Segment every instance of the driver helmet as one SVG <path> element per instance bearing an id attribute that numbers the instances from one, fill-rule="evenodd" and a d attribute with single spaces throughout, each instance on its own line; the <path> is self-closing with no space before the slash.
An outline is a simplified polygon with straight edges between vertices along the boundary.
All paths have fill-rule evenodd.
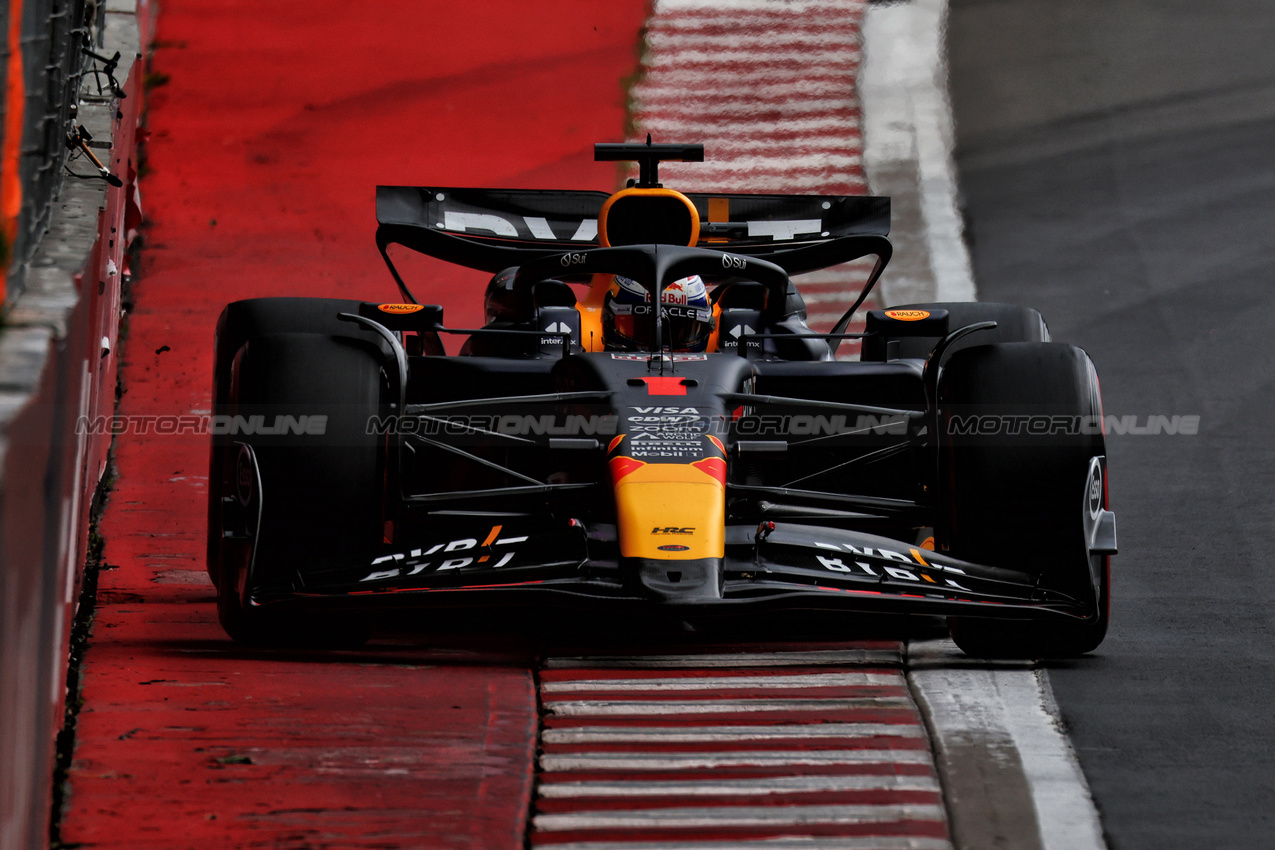
<path id="1" fill-rule="evenodd" d="M 678 352 L 704 352 L 715 323 L 705 284 L 698 274 L 672 282 L 665 288 L 661 300 L 663 342 Z M 632 279 L 615 275 L 604 300 L 602 321 L 605 347 L 614 350 L 648 350 L 653 343 L 655 318 L 650 304 L 651 296 L 645 287 Z"/>
<path id="2" fill-rule="evenodd" d="M 491 279 L 486 288 L 484 298 L 484 318 L 487 325 L 502 322 L 511 323 L 526 319 L 525 314 L 530 312 L 526 297 L 520 298 L 514 286 L 517 267 L 511 267 L 500 272 Z"/>

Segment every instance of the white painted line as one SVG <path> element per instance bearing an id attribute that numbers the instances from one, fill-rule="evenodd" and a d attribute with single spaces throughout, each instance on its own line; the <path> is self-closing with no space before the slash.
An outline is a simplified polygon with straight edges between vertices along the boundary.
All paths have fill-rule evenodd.
<path id="1" fill-rule="evenodd" d="M 544 730 L 541 741 L 551 744 L 618 742 L 648 742 L 652 744 L 779 740 L 798 740 L 814 738 L 855 738 L 878 737 L 915 738 L 924 737 L 923 729 L 918 724 L 840 723 L 824 723 L 815 722 L 797 725 L 773 725 L 686 727 L 575 727 Z"/>
<path id="2" fill-rule="evenodd" d="M 702 669 L 721 668 L 804 666 L 900 666 L 902 662 L 902 651 L 891 649 L 870 650 L 858 649 L 841 649 L 837 650 L 821 650 L 757 652 L 648 655 L 582 656 L 557 656 L 545 660 L 545 667 L 551 669 L 590 667 L 604 669 L 643 668 L 647 669 L 680 668 Z"/>
<path id="3" fill-rule="evenodd" d="M 785 6 L 773 3 L 768 9 L 752 11 L 731 10 L 724 14 L 719 11 L 724 7 L 716 0 L 709 0 L 716 5 L 704 7 L 703 14 L 660 14 L 649 20 L 649 32 L 695 33 L 709 39 L 724 39 L 738 35 L 750 35 L 759 31 L 780 34 L 789 30 L 818 33 L 826 33 L 836 30 L 828 25 L 830 20 L 841 26 L 846 19 L 845 11 L 819 17 L 795 15 Z"/>
<path id="4" fill-rule="evenodd" d="M 862 7 L 866 0 L 786 0 L 781 4 L 773 0 L 714 0 L 710 3 L 705 0 L 659 0 L 658 11 L 661 15 L 675 16 L 679 13 L 694 13 L 708 11 L 717 14 L 724 12 L 735 13 L 764 12 L 773 10 L 778 7 L 788 14 L 812 11 L 851 11 Z"/>
<path id="5" fill-rule="evenodd" d="M 767 156 L 739 157 L 727 163 L 705 163 L 699 171 L 708 176 L 751 171 L 781 169 L 789 172 L 822 174 L 826 172 L 833 172 L 832 177 L 836 177 L 838 173 L 860 163 L 860 157 L 856 155 L 826 152 L 788 157 L 779 155 Z"/>
<path id="6" fill-rule="evenodd" d="M 915 836 L 848 836 L 844 837 L 782 837 L 761 839 L 640 842 L 585 841 L 550 845 L 553 850 L 952 850 L 952 845 L 944 839 Z"/>
<path id="7" fill-rule="evenodd" d="M 914 836 L 849 836 L 845 837 L 783 837 L 746 840 L 728 840 L 637 842 L 588 841 L 549 845 L 554 850 L 952 850 L 951 844 L 944 839 Z"/>
<path id="8" fill-rule="evenodd" d="M 1003 741 L 1016 751 L 1030 790 L 1044 850 L 1101 850 L 1105 848 L 1100 821 L 1074 751 L 1049 707 L 1053 704 L 1043 672 L 1011 667 L 988 669 L 986 665 L 973 666 L 949 640 L 917 642 L 910 647 L 910 679 L 924 704 L 939 742 L 985 741 L 994 748 Z"/>
<path id="9" fill-rule="evenodd" d="M 721 128 L 722 132 L 706 132 L 703 138 L 713 140 L 714 146 L 711 151 L 706 147 L 706 161 L 721 161 L 733 156 L 744 155 L 769 156 L 787 152 L 798 153 L 824 151 L 857 153 L 857 131 L 830 125 L 821 132 L 809 133 L 790 130 L 787 121 L 778 123 L 763 121 L 748 121 L 749 129 L 755 134 L 746 139 L 725 132 L 731 128 L 724 123 Z M 656 109 L 648 114 L 656 114 Z"/>
<path id="10" fill-rule="evenodd" d="M 681 53 L 691 52 L 680 49 L 684 47 L 691 47 L 698 50 L 720 44 L 738 48 L 753 48 L 761 52 L 771 52 L 780 47 L 798 47 L 826 48 L 834 45 L 844 49 L 856 50 L 858 46 L 856 37 L 850 32 L 826 32 L 815 26 L 789 28 L 783 31 L 767 31 L 767 22 L 759 21 L 757 27 L 750 33 L 747 28 L 733 29 L 730 34 L 705 34 L 703 26 L 697 29 L 681 28 L 675 33 L 661 27 L 654 29 L 647 36 L 648 47 L 661 50 L 677 50 Z"/>
<path id="11" fill-rule="evenodd" d="M 770 178 L 776 175 L 772 172 L 723 173 L 712 180 L 697 181 L 698 175 L 686 167 L 661 169 L 660 173 L 663 178 L 667 170 L 670 184 L 676 182 L 681 192 L 738 192 L 743 193 L 756 188 L 759 178 Z M 825 175 L 816 174 L 797 177 L 784 174 L 783 179 L 785 191 L 796 193 L 830 191 L 851 194 L 862 192 L 867 186 L 863 179 L 840 174 L 832 178 Z"/>
<path id="12" fill-rule="evenodd" d="M 804 133 L 845 130 L 848 121 L 846 117 L 813 118 L 786 120 L 780 126 L 771 121 L 749 121 L 732 118 L 696 117 L 681 119 L 643 114 L 643 120 L 658 120 L 660 133 L 665 134 L 694 134 L 698 139 L 703 137 L 706 150 L 715 125 L 728 132 L 730 138 L 765 138 L 773 133 L 781 133 L 785 136 L 794 136 Z M 731 166 L 734 160 L 716 162 L 720 166 Z M 694 163 L 700 167 L 714 165 L 712 161 L 707 160 L 703 163 Z"/>
<path id="13" fill-rule="evenodd" d="M 543 693 L 594 691 L 645 691 L 664 690 L 687 691 L 697 690 L 802 688 L 881 685 L 888 686 L 902 686 L 906 683 L 901 673 L 838 673 L 725 677 L 689 677 L 608 679 L 587 679 L 544 682 L 541 687 Z"/>
<path id="14" fill-rule="evenodd" d="M 694 700 L 663 701 L 659 700 L 604 700 L 546 701 L 545 709 L 548 713 L 561 716 L 617 716 L 630 715 L 649 716 L 661 714 L 672 715 L 702 714 L 836 711 L 881 708 L 911 708 L 912 700 L 906 697 L 859 697 L 853 698 L 811 699 L 792 698 L 764 699 L 742 701 Z"/>
<path id="15" fill-rule="evenodd" d="M 746 98 L 747 102 L 768 105 L 798 100 L 818 100 L 835 104 L 856 103 L 846 88 L 844 72 L 819 76 L 803 75 L 795 73 L 781 81 L 772 77 L 762 81 L 744 80 L 727 81 L 722 86 L 707 90 L 697 89 L 679 89 L 667 84 L 672 81 L 663 74 L 659 81 L 661 85 L 642 92 L 641 103 L 648 108 L 655 104 L 703 103 L 707 105 L 716 105 L 735 102 L 735 98 Z M 669 75 L 676 74 L 688 82 L 694 75 L 670 70 Z M 770 74 L 777 74 L 778 70 L 772 70 Z"/>
<path id="16" fill-rule="evenodd" d="M 847 805 L 843 806 L 728 807 L 667 808 L 626 812 L 612 811 L 538 815 L 533 818 L 535 828 L 546 831 L 581 829 L 680 827 L 734 827 L 821 824 L 841 824 L 848 825 L 913 821 L 940 822 L 945 819 L 941 807 L 932 805 L 891 805 L 865 806 Z"/>
<path id="17" fill-rule="evenodd" d="M 907 4 L 871 5 L 864 18 L 865 62 L 860 79 L 860 93 L 864 106 L 864 157 L 869 176 L 892 163 L 911 162 L 917 169 L 924 231 L 919 235 L 926 241 L 935 280 L 935 301 L 968 301 L 976 298 L 968 251 L 963 240 L 963 226 L 956 203 L 957 187 L 952 156 L 953 124 L 946 88 L 946 67 L 943 40 L 948 0 L 913 0 Z"/>
<path id="18" fill-rule="evenodd" d="M 884 750 L 844 750 L 781 751 L 654 753 L 591 753 L 545 754 L 540 757 L 541 770 L 547 772 L 594 770 L 634 770 L 653 771 L 707 769 L 750 766 L 758 767 L 812 766 L 887 764 L 932 765 L 930 751 L 918 749 Z"/>
<path id="19" fill-rule="evenodd" d="M 794 776 L 738 780 L 674 781 L 635 780 L 629 781 L 564 782 L 554 783 L 547 778 L 538 785 L 539 796 L 548 798 L 603 797 L 653 797 L 736 796 L 884 790 L 939 793 L 940 787 L 936 779 L 930 776 L 866 775 L 841 776 Z"/>
<path id="20" fill-rule="evenodd" d="M 849 307 L 857 296 L 857 293 L 841 291 L 843 292 L 819 293 L 803 293 L 803 299 L 808 307 L 813 304 L 830 304 L 843 303 L 845 308 Z"/>
<path id="21" fill-rule="evenodd" d="M 785 156 L 794 151 L 804 156 L 812 157 L 816 155 L 845 155 L 850 146 L 843 139 L 823 136 L 807 136 L 788 138 L 780 136 L 771 136 L 767 133 L 760 133 L 754 145 L 747 145 L 740 140 L 723 137 L 704 142 L 713 144 L 712 155 L 713 159 L 725 158 L 736 153 L 746 153 L 751 156 L 766 159 Z"/>
<path id="22" fill-rule="evenodd" d="M 858 119 L 857 106 L 847 98 L 820 100 L 794 99 L 780 101 L 760 102 L 714 101 L 710 102 L 687 99 L 654 107 L 644 102 L 643 115 L 649 117 L 658 116 L 662 122 L 677 119 L 690 121 L 701 120 L 706 122 L 727 120 L 751 123 L 759 129 L 766 128 L 771 132 L 786 130 L 789 122 L 806 118 L 853 113 L 852 117 Z M 776 125 L 775 115 L 782 116 L 783 125 Z M 852 147 L 847 143 L 844 147 L 848 150 Z"/>
<path id="23" fill-rule="evenodd" d="M 835 324 L 844 314 L 844 310 L 839 312 L 814 312 L 808 313 L 807 322 L 812 326 L 819 324 Z M 852 322 L 862 322 L 866 321 L 866 315 L 861 311 L 852 317 Z M 847 309 L 850 304 L 846 304 Z"/>
<path id="24" fill-rule="evenodd" d="M 802 15 L 803 8 L 772 2 L 768 7 L 749 10 L 734 9 L 718 0 L 711 0 L 712 6 L 705 6 L 695 14 L 678 13 L 664 14 L 666 3 L 660 2 L 661 14 L 651 19 L 650 31 L 690 32 L 703 34 L 707 37 L 723 38 L 738 31 L 746 33 L 767 28 L 773 31 L 788 27 L 800 30 L 808 30 L 822 25 L 827 28 L 830 21 L 840 25 L 853 10 L 847 7 L 819 17 Z"/>
<path id="25" fill-rule="evenodd" d="M 1032 791 L 1045 850 L 1098 850 L 1106 847 L 1098 814 L 1077 757 L 1062 729 L 1045 670 L 1037 670 L 1032 682 L 1025 674 L 1002 673 L 1000 677 L 1011 679 L 1018 692 L 1013 698 L 1022 709 L 1009 712 L 1007 727 L 1017 747 Z"/>
<path id="26" fill-rule="evenodd" d="M 842 285 L 847 274 L 856 274 L 865 275 L 869 274 L 873 267 L 873 263 L 861 263 L 857 262 L 844 264 L 822 272 L 797 276 L 797 282 L 799 286 L 815 290 L 808 296 L 804 291 L 802 296 L 808 299 L 812 295 L 818 298 L 825 298 L 839 293 L 819 291 L 818 287 L 834 287 Z M 857 296 L 857 292 L 841 293 L 852 296 Z"/>
<path id="27" fill-rule="evenodd" d="M 730 97 L 744 97 L 753 91 L 770 92 L 771 88 L 790 86 L 802 91 L 807 86 L 834 86 L 836 90 L 845 91 L 847 72 L 839 67 L 834 71 L 826 69 L 811 70 L 792 67 L 752 67 L 746 77 L 738 76 L 723 95 Z M 669 68 L 650 72 L 634 95 L 636 102 L 643 103 L 648 95 L 657 101 L 675 99 L 679 90 L 684 90 L 703 85 L 703 69 L 693 71 L 676 68 Z"/>
<path id="28" fill-rule="evenodd" d="M 798 49 L 786 50 L 679 50 L 674 53 L 679 68 L 697 68 L 702 69 L 706 66 L 727 68 L 759 63 L 759 61 L 794 64 L 809 61 L 825 68 L 836 68 L 840 70 L 852 71 L 859 66 L 859 58 L 850 56 L 845 49 L 821 50 L 816 48 L 808 51 Z"/>

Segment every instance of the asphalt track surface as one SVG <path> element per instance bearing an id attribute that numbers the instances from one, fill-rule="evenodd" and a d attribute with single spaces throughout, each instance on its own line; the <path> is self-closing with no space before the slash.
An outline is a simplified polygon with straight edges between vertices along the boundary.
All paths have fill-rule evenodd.
<path id="1" fill-rule="evenodd" d="M 1275 648 L 1272 644 L 1271 532 L 1275 527 L 1275 376 L 1270 365 L 1275 285 L 1275 6 L 1263 0 L 1133 2 L 1129 0 L 954 0 L 948 42 L 960 171 L 980 299 L 1026 303 L 1041 308 L 1056 338 L 1084 346 L 1098 366 L 1108 415 L 1200 415 L 1198 436 L 1109 436 L 1111 502 L 1118 517 L 1121 554 L 1113 562 L 1113 615 L 1111 635 L 1093 657 L 1049 669 L 1055 693 L 1114 848 L 1275 847 Z"/>

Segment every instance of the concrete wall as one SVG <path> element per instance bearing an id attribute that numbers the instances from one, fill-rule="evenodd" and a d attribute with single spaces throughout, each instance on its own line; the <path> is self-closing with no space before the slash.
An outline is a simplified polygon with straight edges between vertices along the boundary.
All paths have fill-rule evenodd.
<path id="1" fill-rule="evenodd" d="M 116 189 L 99 180 L 66 179 L 49 229 L 30 265 L 25 292 L 9 311 L 0 338 L 0 850 L 44 847 L 48 844 L 56 738 L 63 724 L 68 643 L 88 546 L 89 514 L 93 495 L 106 468 L 109 435 L 77 435 L 76 422 L 82 416 L 110 414 L 114 408 L 125 250 L 140 217 L 136 191 L 136 135 L 144 97 L 141 61 L 128 61 L 150 37 L 146 3 L 136 11 L 108 3 L 106 55 L 122 49 L 127 77 L 124 100 L 96 97 L 96 88 L 83 90 L 79 118 L 98 143 L 111 143 L 94 151 L 126 184 Z"/>

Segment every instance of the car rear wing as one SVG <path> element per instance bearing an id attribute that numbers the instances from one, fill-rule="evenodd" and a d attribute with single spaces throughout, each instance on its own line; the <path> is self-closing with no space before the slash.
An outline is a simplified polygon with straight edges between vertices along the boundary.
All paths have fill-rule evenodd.
<path id="1" fill-rule="evenodd" d="M 393 271 L 386 249 L 392 243 L 462 266 L 494 272 L 542 257 L 599 246 L 597 221 L 609 194 L 593 191 L 477 189 L 471 188 L 382 186 L 377 188 L 378 246 Z M 793 274 L 871 254 L 885 241 L 890 225 L 890 198 L 874 196 L 775 195 L 715 193 L 686 193 L 701 218 L 699 247 L 758 257 L 779 264 Z M 843 251 L 801 251 L 785 263 L 781 256 L 796 249 L 841 243 Z"/>

